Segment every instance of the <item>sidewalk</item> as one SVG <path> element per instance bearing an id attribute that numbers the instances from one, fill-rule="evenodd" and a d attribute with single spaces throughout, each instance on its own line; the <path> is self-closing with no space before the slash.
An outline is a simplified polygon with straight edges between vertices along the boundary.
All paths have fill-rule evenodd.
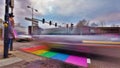
<path id="1" fill-rule="evenodd" d="M 4 60 L 3 55 L 3 47 L 4 49 L 3 45 L 4 47 L 3 42 L 4 41 L 0 40 L 0 68 L 5 66 L 10 65 L 15 63 L 20 62 L 23 60 L 17 57 L 14 56 L 16 55 L 9 55 L 9 58 L 5 58 Z"/>
<path id="2" fill-rule="evenodd" d="M 1 59 L 0 62 L 0 67 L 6 66 L 12 64 L 23 61 L 23 60 L 17 57 L 12 57 L 5 59 Z"/>
<path id="3" fill-rule="evenodd" d="M 20 51 L 19 50 L 18 48 L 20 47 L 24 47 L 24 45 L 30 46 L 30 44 L 26 43 L 16 43 L 15 41 L 14 45 L 14 49 L 16 50 L 10 52 L 9 50 L 9 52 L 13 55 L 9 55 L 9 58 L 4 59 L 3 56 L 3 45 L 4 47 L 3 42 L 4 41 L 0 40 L 0 68 L 14 68 L 12 67 L 18 68 L 18 66 L 24 66 L 22 65 L 26 66 L 23 64 L 29 63 L 27 62 L 31 62 L 36 60 L 40 60 L 43 58 L 41 58 L 37 56 L 33 55 Z M 22 68 L 24 67 L 19 67 Z M 43 59 L 43 60 L 44 60 L 45 59 Z"/>

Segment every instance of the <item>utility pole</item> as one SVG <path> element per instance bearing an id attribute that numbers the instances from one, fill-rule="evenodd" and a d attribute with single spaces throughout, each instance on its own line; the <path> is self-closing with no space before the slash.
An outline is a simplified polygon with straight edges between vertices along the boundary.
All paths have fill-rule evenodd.
<path id="1" fill-rule="evenodd" d="M 39 10 L 32 8 L 34 7 L 28 6 L 26 7 L 29 8 L 32 10 L 32 25 L 31 30 L 31 34 L 33 34 L 34 30 L 34 26 L 33 28 L 34 24 L 33 26 L 34 22 L 34 9 L 37 13 L 38 11 Z"/>
<path id="2" fill-rule="evenodd" d="M 34 23 L 33 20 L 33 15 L 34 17 L 33 12 L 33 8 L 31 8 L 32 10 L 32 25 L 31 34 L 33 35 L 34 30 L 33 23 Z"/>

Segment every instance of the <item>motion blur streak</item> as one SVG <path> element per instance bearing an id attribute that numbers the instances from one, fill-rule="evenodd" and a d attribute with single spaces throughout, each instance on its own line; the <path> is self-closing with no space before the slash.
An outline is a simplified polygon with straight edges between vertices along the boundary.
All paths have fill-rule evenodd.
<path id="1" fill-rule="evenodd" d="M 120 36 L 110 35 L 33 35 L 35 36 L 32 36 L 41 42 L 41 44 L 49 46 L 49 47 L 58 49 L 67 50 L 74 51 L 74 53 L 77 52 L 88 53 L 86 54 L 93 55 L 101 55 L 105 56 L 114 57 L 120 58 L 119 54 L 119 50 L 120 46 L 119 47 L 120 40 Z M 103 41 L 102 43 L 96 43 L 93 41 Z M 87 40 L 92 42 L 91 43 L 87 43 L 83 41 Z M 107 43 L 105 41 L 109 41 L 109 43 L 105 44 Z M 117 43 L 118 44 L 113 44 L 113 43 Z"/>

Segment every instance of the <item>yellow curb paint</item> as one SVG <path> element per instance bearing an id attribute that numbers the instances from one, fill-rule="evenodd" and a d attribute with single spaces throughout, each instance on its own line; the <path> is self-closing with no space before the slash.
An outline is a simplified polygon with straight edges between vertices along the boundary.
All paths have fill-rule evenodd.
<path id="1" fill-rule="evenodd" d="M 85 43 L 98 44 L 111 44 L 116 45 L 120 45 L 120 42 L 116 42 L 106 41 L 93 41 L 85 40 L 81 42 Z"/>

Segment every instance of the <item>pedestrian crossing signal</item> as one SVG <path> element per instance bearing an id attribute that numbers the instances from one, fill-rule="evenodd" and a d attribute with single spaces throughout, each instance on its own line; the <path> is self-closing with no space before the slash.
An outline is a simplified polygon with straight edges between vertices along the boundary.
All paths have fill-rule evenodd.
<path id="1" fill-rule="evenodd" d="M 66 24 L 66 28 L 70 27 L 68 26 L 70 25 Z"/>
<path id="2" fill-rule="evenodd" d="M 55 23 L 55 27 L 57 27 L 57 23 Z"/>
<path id="3" fill-rule="evenodd" d="M 43 25 L 45 23 L 45 19 L 43 17 L 42 21 Z"/>
<path id="4" fill-rule="evenodd" d="M 52 21 L 51 22 L 50 20 L 49 25 L 52 25 Z"/>
<path id="5" fill-rule="evenodd" d="M 71 23 L 71 28 L 73 28 L 74 24 Z"/>

